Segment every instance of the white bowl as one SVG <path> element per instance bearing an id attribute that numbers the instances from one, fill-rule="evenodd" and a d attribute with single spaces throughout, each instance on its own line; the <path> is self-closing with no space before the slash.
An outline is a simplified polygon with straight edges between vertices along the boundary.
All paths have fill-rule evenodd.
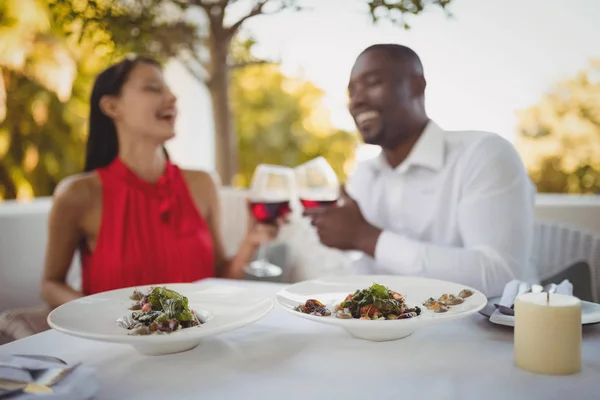
<path id="1" fill-rule="evenodd" d="M 137 336 L 131 335 L 129 330 L 116 326 L 117 319 L 132 314 L 128 308 L 133 302 L 129 297 L 133 292 L 134 288 L 121 289 L 88 296 L 67 303 L 53 310 L 48 317 L 48 322 L 51 327 L 66 334 L 93 340 L 128 344 L 133 346 L 139 353 L 147 355 L 161 355 L 175 353 L 193 349 L 201 342 L 202 338 L 239 328 L 252 323 L 264 317 L 274 306 L 270 298 L 254 293 L 246 289 L 231 286 L 199 284 L 162 284 L 153 286 L 167 287 L 187 297 L 190 308 L 196 310 L 207 322 L 197 327 L 187 328 L 169 334 Z M 140 286 L 136 288 L 145 293 L 152 286 Z"/>
<path id="2" fill-rule="evenodd" d="M 373 341 L 388 341 L 404 338 L 420 328 L 433 324 L 465 317 L 478 312 L 487 304 L 487 298 L 480 292 L 464 285 L 438 280 L 414 277 L 390 276 L 349 276 L 347 277 L 334 277 L 301 282 L 281 290 L 276 297 L 278 304 L 285 310 L 299 317 L 316 322 L 338 326 L 344 329 L 351 335 L 357 338 Z M 406 303 L 410 306 L 419 306 L 422 310 L 421 315 L 412 318 L 399 320 L 376 320 L 342 319 L 336 318 L 333 312 L 335 305 L 343 301 L 348 294 L 370 287 L 374 283 L 378 283 L 404 295 Z M 431 297 L 436 299 L 443 294 L 452 294 L 457 295 L 463 289 L 473 290 L 473 295 L 466 299 L 462 304 L 450 307 L 450 311 L 443 313 L 435 313 L 424 307 L 422 303 Z M 293 309 L 309 299 L 315 299 L 320 301 L 332 311 L 332 315 L 327 317 L 304 314 Z"/>

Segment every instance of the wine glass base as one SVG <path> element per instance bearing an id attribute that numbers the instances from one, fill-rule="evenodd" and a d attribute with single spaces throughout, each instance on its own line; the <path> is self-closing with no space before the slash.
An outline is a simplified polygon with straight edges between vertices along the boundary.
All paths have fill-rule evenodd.
<path id="1" fill-rule="evenodd" d="M 257 260 L 244 267 L 244 271 L 248 274 L 260 278 L 281 276 L 283 270 L 278 266 L 266 261 Z"/>

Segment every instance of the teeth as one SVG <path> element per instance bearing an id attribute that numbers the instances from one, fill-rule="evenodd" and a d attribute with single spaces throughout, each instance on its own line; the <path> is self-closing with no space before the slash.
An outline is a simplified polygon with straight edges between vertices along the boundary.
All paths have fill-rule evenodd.
<path id="1" fill-rule="evenodd" d="M 379 117 L 379 113 L 375 111 L 367 111 L 361 113 L 357 115 L 355 119 L 358 124 L 360 124 L 368 120 L 373 119 Z"/>

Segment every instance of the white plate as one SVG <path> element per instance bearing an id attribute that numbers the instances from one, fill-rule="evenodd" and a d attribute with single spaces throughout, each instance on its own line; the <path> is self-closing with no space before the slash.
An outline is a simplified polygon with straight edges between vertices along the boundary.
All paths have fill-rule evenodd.
<path id="1" fill-rule="evenodd" d="M 500 300 L 500 296 L 489 300 L 485 308 L 480 311 L 481 314 L 490 318 L 490 322 L 501 325 L 514 327 L 514 316 L 505 315 L 500 313 L 494 314 L 495 308 L 494 304 L 498 304 Z M 600 304 L 584 301 L 583 300 L 581 306 L 582 318 L 582 325 L 588 325 L 600 323 Z"/>
<path id="2" fill-rule="evenodd" d="M 339 326 L 355 337 L 373 341 L 384 341 L 400 339 L 409 335 L 417 329 L 436 323 L 462 318 L 475 313 L 482 309 L 487 303 L 486 297 L 480 292 L 466 286 L 444 281 L 413 277 L 387 276 L 349 276 L 347 277 L 336 277 L 300 282 L 280 291 L 276 297 L 278 304 L 285 310 L 299 317 L 321 323 Z M 378 320 L 340 319 L 333 316 L 324 317 L 305 314 L 294 310 L 295 307 L 309 299 L 319 300 L 331 310 L 349 294 L 369 287 L 374 283 L 378 283 L 404 295 L 406 303 L 410 306 L 419 306 L 422 311 L 420 316 L 408 319 L 398 320 Z M 443 294 L 457 294 L 463 289 L 473 290 L 474 294 L 459 305 L 451 307 L 447 313 L 435 313 L 424 308 L 421 304 L 430 297 L 437 298 Z"/>
<path id="3" fill-rule="evenodd" d="M 151 285 L 166 287 L 187 297 L 190 308 L 199 312 L 207 321 L 199 327 L 187 328 L 169 334 L 137 336 L 130 335 L 128 330 L 116 326 L 116 320 L 131 313 L 128 309 L 133 302 L 129 298 L 134 288 L 121 289 L 88 296 L 67 303 L 53 310 L 48 317 L 48 322 L 51 327 L 66 334 L 93 340 L 121 343 L 132 345 L 138 352 L 148 355 L 159 355 L 175 353 L 189 350 L 197 346 L 203 338 L 239 328 L 252 323 L 264 317 L 274 306 L 271 299 L 242 288 L 218 285 L 194 284 L 171 284 Z M 151 286 L 140 286 L 136 289 L 146 293 Z"/>

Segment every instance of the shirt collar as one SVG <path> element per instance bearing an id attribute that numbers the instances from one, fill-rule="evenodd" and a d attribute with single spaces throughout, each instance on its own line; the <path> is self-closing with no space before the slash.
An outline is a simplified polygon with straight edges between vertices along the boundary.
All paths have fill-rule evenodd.
<path id="1" fill-rule="evenodd" d="M 428 168 L 437 172 L 443 167 L 445 159 L 445 141 L 443 129 L 437 125 L 434 121 L 430 120 L 415 145 L 406 159 L 393 170 L 401 173 L 406 171 L 411 166 L 418 166 Z M 370 164 L 374 170 L 378 172 L 387 169 L 391 169 L 382 151 L 379 156 L 371 160 Z"/>

